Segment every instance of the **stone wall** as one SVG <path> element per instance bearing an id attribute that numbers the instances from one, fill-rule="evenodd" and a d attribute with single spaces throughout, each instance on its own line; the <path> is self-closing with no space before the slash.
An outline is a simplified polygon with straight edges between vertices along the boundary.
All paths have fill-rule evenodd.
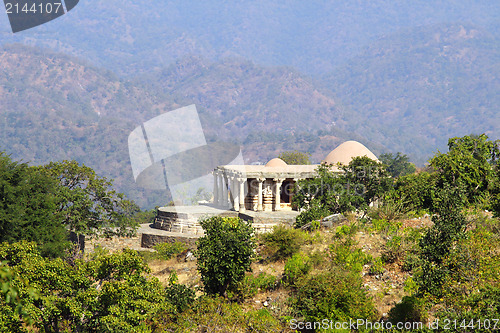
<path id="1" fill-rule="evenodd" d="M 189 248 L 194 248 L 198 237 L 191 237 L 179 235 L 164 235 L 146 234 L 142 234 L 141 241 L 141 247 L 146 248 L 153 248 L 155 244 L 162 243 L 168 243 L 181 242 L 188 245 Z"/>

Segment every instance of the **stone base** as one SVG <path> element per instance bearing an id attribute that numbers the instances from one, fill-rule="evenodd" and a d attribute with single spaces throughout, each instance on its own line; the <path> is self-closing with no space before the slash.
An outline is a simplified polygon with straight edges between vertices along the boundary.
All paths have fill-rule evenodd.
<path id="1" fill-rule="evenodd" d="M 176 206 L 162 207 L 158 209 L 156 218 L 152 226 L 154 228 L 180 234 L 186 234 L 202 236 L 204 232 L 198 221 L 215 216 L 232 217 L 239 217 L 244 220 L 251 221 L 257 233 L 270 232 L 274 226 L 282 223 L 290 225 L 294 225 L 296 217 L 299 213 L 295 211 L 265 211 L 261 212 L 251 211 L 240 213 L 233 210 L 227 210 L 211 207 L 213 206 L 200 205 L 202 206 Z"/>
<path id="2" fill-rule="evenodd" d="M 171 232 L 180 233 L 187 233 L 195 235 L 203 235 L 203 230 L 198 221 L 215 216 L 232 217 L 238 217 L 238 212 L 216 208 L 205 205 L 201 205 L 199 206 L 176 206 L 162 207 L 158 208 L 157 215 L 153 224 L 153 228 L 159 229 Z"/>
<path id="3" fill-rule="evenodd" d="M 156 244 L 161 243 L 168 243 L 181 242 L 187 245 L 191 248 L 194 248 L 197 240 L 200 236 L 177 234 L 172 233 L 168 235 L 142 234 L 141 241 L 141 247 L 146 248 L 153 248 Z"/>

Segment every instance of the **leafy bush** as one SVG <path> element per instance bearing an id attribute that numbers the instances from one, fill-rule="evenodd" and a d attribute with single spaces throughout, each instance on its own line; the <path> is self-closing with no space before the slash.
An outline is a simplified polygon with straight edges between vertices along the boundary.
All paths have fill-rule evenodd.
<path id="1" fill-rule="evenodd" d="M 301 278 L 308 274 L 312 267 L 312 265 L 309 257 L 301 253 L 295 253 L 286 263 L 284 269 L 284 273 L 283 280 L 285 285 L 294 286 L 297 281 Z"/>
<path id="2" fill-rule="evenodd" d="M 393 236 L 389 236 L 389 240 L 385 243 L 384 249 L 382 253 L 382 260 L 387 263 L 393 263 L 399 260 L 403 254 L 404 252 L 403 246 L 402 241 L 403 243 L 403 237 L 399 235 L 391 235 Z"/>
<path id="3" fill-rule="evenodd" d="M 299 215 L 296 217 L 295 228 L 300 228 L 308 223 L 323 219 L 325 217 L 331 214 L 329 210 L 323 205 L 319 202 L 313 201 L 307 210 L 301 211 Z"/>
<path id="4" fill-rule="evenodd" d="M 371 261 L 371 257 L 363 252 L 360 248 L 357 247 L 357 242 L 353 239 L 357 228 L 356 224 L 351 225 L 345 225 L 337 228 L 334 243 L 329 246 L 330 256 L 333 264 L 343 268 L 357 273 L 361 272 L 363 266 Z"/>
<path id="5" fill-rule="evenodd" d="M 420 260 L 419 256 L 413 253 L 410 252 L 405 254 L 403 261 L 402 267 L 401 267 L 403 271 L 410 272 L 414 270 L 415 268 L 419 267 L 421 263 Z"/>
<path id="6" fill-rule="evenodd" d="M 484 322 L 485 319 L 500 318 L 500 287 L 491 285 L 487 285 L 479 288 L 476 292 L 472 292 L 465 300 L 464 305 L 461 309 L 454 309 L 448 308 L 438 314 L 441 320 L 446 319 L 461 321 L 465 319 L 468 324 L 472 320 L 476 321 L 480 319 Z M 488 328 L 483 331 L 490 331 Z"/>
<path id="7" fill-rule="evenodd" d="M 375 258 L 370 266 L 369 273 L 371 275 L 378 275 L 383 274 L 384 270 L 384 267 L 381 259 L 379 258 Z"/>
<path id="8" fill-rule="evenodd" d="M 343 213 L 358 210 L 366 210 L 372 202 L 383 197 L 383 195 L 392 187 L 392 180 L 382 164 L 365 156 L 363 157 L 355 157 L 347 166 L 340 166 L 342 172 L 335 172 L 330 165 L 322 164 L 317 168 L 318 177 L 311 179 L 299 181 L 295 189 L 293 200 L 293 205 L 301 209 L 306 209 L 306 211 L 301 213 L 296 221 L 298 227 L 317 219 L 335 213 Z"/>
<path id="9" fill-rule="evenodd" d="M 372 230 L 385 235 L 390 234 L 396 234 L 402 226 L 401 222 L 392 221 L 385 219 L 378 219 L 376 218 L 371 221 L 372 222 L 372 226 L 371 228 Z"/>
<path id="10" fill-rule="evenodd" d="M 422 249 L 422 256 L 427 260 L 432 262 L 441 263 L 444 258 L 449 252 L 454 244 L 459 238 L 464 236 L 465 229 L 468 224 L 462 212 L 462 205 L 460 197 L 460 189 L 452 188 L 447 186 L 438 192 L 433 201 L 433 205 L 436 213 L 432 218 L 434 224 L 420 241 L 420 245 Z"/>
<path id="11" fill-rule="evenodd" d="M 482 203 L 489 196 L 487 193 L 495 177 L 494 166 L 497 157 L 500 156 L 500 148 L 497 141 L 490 141 L 486 134 L 450 138 L 448 141 L 449 152 L 445 154 L 441 153 L 436 154 L 429 162 L 432 167 L 438 171 L 438 184 L 441 189 L 447 184 L 452 187 L 463 187 L 465 190 L 461 198 L 463 204 Z"/>
<path id="12" fill-rule="evenodd" d="M 395 180 L 394 189 L 391 193 L 391 197 L 398 199 L 400 198 L 404 198 L 405 209 L 414 210 L 429 210 L 432 206 L 432 198 L 437 182 L 437 174 L 424 171 L 416 174 L 411 174 L 400 177 Z"/>
<path id="13" fill-rule="evenodd" d="M 400 322 L 425 322 L 427 315 L 425 309 L 425 305 L 423 300 L 418 298 L 414 296 L 405 296 L 402 300 L 391 309 L 388 314 L 389 316 L 389 321 L 394 325 Z"/>
<path id="14" fill-rule="evenodd" d="M 305 321 L 320 321 L 326 318 L 335 321 L 347 321 L 351 318 L 355 320 L 361 318 L 374 320 L 376 315 L 376 311 L 362 284 L 362 280 L 358 273 L 347 272 L 339 270 L 335 270 L 324 273 L 310 276 L 300 280 L 296 290 L 291 299 L 291 304 L 298 316 L 302 316 Z"/>
<path id="15" fill-rule="evenodd" d="M 300 247 L 305 243 L 307 237 L 306 233 L 300 230 L 289 228 L 283 225 L 278 225 L 273 227 L 273 231 L 269 233 L 263 234 L 261 236 L 262 241 L 266 248 L 266 252 L 270 254 L 272 260 L 281 260 L 290 257 L 294 254 L 299 251 Z"/>
<path id="16" fill-rule="evenodd" d="M 198 240 L 195 255 L 197 259 L 197 266 L 206 293 L 213 294 L 225 295 L 228 288 L 233 287 L 244 278 L 246 272 L 251 270 L 251 264 L 254 254 L 255 243 L 254 240 L 254 230 L 250 223 L 237 218 L 227 218 L 216 216 L 199 222 L 205 231 L 205 235 Z"/>
<path id="17" fill-rule="evenodd" d="M 177 284 L 178 280 L 177 276 L 174 271 L 170 276 L 168 285 L 165 289 L 165 296 L 167 301 L 174 306 L 178 313 L 182 312 L 188 309 L 195 300 L 195 292 L 188 287 L 182 284 Z"/>
<path id="18" fill-rule="evenodd" d="M 129 332 L 147 331 L 147 323 L 159 313 L 170 306 L 165 300 L 163 288 L 156 278 L 149 279 L 145 275 L 150 272 L 143 260 L 136 252 L 129 250 L 109 255 L 102 255 L 89 262 L 76 260 L 72 266 L 60 259 L 46 259 L 37 254 L 35 243 L 23 243 L 7 244 L 0 244 L 0 260 L 6 260 L 11 270 L 15 272 L 13 284 L 19 289 L 18 297 L 24 308 L 34 321 L 31 327 L 17 315 L 17 321 L 1 322 L 6 309 L 0 302 L 0 325 L 9 325 L 8 329 L 0 326 L 0 331 L 22 332 L 24 327 L 28 327 L 27 331 L 110 332 L 124 331 Z M 31 287 L 39 295 L 37 300 L 31 291 Z M 11 310 L 11 316 L 16 314 Z"/>
<path id="19" fill-rule="evenodd" d="M 171 243 L 159 243 L 154 246 L 154 248 L 157 252 L 160 257 L 165 260 L 169 260 L 173 255 L 180 253 L 187 249 L 187 247 L 184 243 L 176 241 L 177 242 Z"/>

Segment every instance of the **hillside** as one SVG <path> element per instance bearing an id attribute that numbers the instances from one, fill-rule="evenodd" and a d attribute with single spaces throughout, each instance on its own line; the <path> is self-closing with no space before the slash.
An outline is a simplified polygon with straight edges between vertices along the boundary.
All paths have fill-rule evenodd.
<path id="1" fill-rule="evenodd" d="M 434 27 L 425 27 L 385 37 L 364 50 L 360 55 L 352 59 L 349 64 L 332 72 L 325 77 L 326 84 L 347 107 L 364 115 L 359 119 L 352 118 L 345 129 L 356 129 L 374 141 L 382 142 L 395 151 L 403 151 L 422 164 L 432 153 L 436 146 L 443 151 L 446 144 L 446 138 L 474 133 L 486 133 L 492 138 L 499 138 L 500 120 L 497 109 L 500 102 L 500 84 L 498 80 L 500 76 L 500 40 L 485 31 L 471 25 L 447 25 Z"/>
<path id="2" fill-rule="evenodd" d="M 101 175 L 114 179 L 117 188 L 146 208 L 168 203 L 168 193 L 146 192 L 136 186 L 132 176 L 127 144 L 130 132 L 141 123 L 167 111 L 194 103 L 198 108 L 205 133 L 208 141 L 227 140 L 240 142 L 243 146 L 246 162 L 265 162 L 285 150 L 297 149 L 313 153 L 313 161 L 319 161 L 341 142 L 350 139 L 361 140 L 377 153 L 381 150 L 380 145 L 368 142 L 360 136 L 337 129 L 332 124 L 333 120 L 342 124 L 343 112 L 334 99 L 316 87 L 310 79 L 289 69 L 259 67 L 247 61 L 232 60 L 220 63 L 213 63 L 200 59 L 181 61 L 163 71 L 152 74 L 141 81 L 126 81 L 105 70 L 91 66 L 81 60 L 49 51 L 12 44 L 1 49 L 0 54 L 0 108 L 2 132 L 0 136 L 0 147 L 15 158 L 39 165 L 53 160 L 74 159 L 93 168 Z"/>
<path id="3" fill-rule="evenodd" d="M 47 47 L 83 58 L 121 74 L 144 73 L 170 65 L 179 58 L 194 55 L 214 60 L 219 60 L 228 57 L 241 57 L 266 66 L 292 66 L 305 73 L 317 75 L 333 70 L 360 52 L 363 47 L 372 43 L 382 36 L 394 34 L 403 29 L 454 22 L 467 22 L 495 32 L 498 36 L 500 3 L 486 0 L 457 2 L 452 0 L 433 2 L 423 0 L 404 2 L 396 2 L 387 0 L 369 1 L 329 1 L 323 0 L 314 2 L 232 1 L 222 0 L 206 2 L 200 1 L 188 2 L 177 0 L 165 2 L 158 1 L 153 4 L 146 0 L 109 0 L 98 2 L 82 1 L 68 14 L 46 25 L 14 35 L 10 33 L 6 16 L 0 17 L 0 44 L 16 42 Z"/>
<path id="4" fill-rule="evenodd" d="M 146 205 L 148 197 L 142 190 L 137 189 L 133 181 L 127 147 L 127 139 L 129 134 L 140 122 L 172 108 L 174 104 L 163 105 L 155 102 L 157 97 L 117 79 L 112 73 L 91 66 L 77 59 L 48 51 L 17 45 L 0 48 L 0 113 L 2 117 L 1 125 L 0 147 L 16 159 L 35 164 L 43 164 L 53 160 L 74 159 L 95 169 L 100 175 L 112 178 L 119 190 L 123 191 L 142 205 Z M 157 204 L 164 203 L 166 194 L 162 194 L 155 198 Z"/>

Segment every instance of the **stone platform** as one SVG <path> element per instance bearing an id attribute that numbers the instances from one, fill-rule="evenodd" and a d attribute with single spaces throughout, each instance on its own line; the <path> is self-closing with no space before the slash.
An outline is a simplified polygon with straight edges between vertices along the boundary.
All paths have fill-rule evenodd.
<path id="1" fill-rule="evenodd" d="M 262 212 L 248 211 L 241 213 L 232 210 L 222 209 L 207 205 L 200 205 L 198 206 L 171 206 L 158 208 L 157 215 L 152 226 L 154 228 L 174 233 L 196 235 L 203 235 L 203 230 L 198 222 L 202 219 L 209 218 L 214 216 L 233 217 L 239 217 L 244 220 L 251 221 L 257 233 L 267 232 L 271 231 L 273 226 L 281 223 L 293 225 L 298 212 L 294 211 L 270 211 Z"/>
<path id="2" fill-rule="evenodd" d="M 170 206 L 158 208 L 157 215 L 153 224 L 153 228 L 159 229 L 171 232 L 182 233 L 187 233 L 195 235 L 203 235 L 203 230 L 199 223 L 200 220 L 215 216 L 232 217 L 238 217 L 238 212 L 213 207 L 206 205 L 200 205 L 198 206 Z"/>
<path id="3" fill-rule="evenodd" d="M 292 226 L 295 222 L 296 218 L 299 213 L 296 211 L 247 211 L 244 213 L 239 213 L 240 218 L 247 221 L 251 221 L 253 226 L 256 230 L 259 233 L 272 231 L 273 226 L 280 224 L 286 224 Z"/>

